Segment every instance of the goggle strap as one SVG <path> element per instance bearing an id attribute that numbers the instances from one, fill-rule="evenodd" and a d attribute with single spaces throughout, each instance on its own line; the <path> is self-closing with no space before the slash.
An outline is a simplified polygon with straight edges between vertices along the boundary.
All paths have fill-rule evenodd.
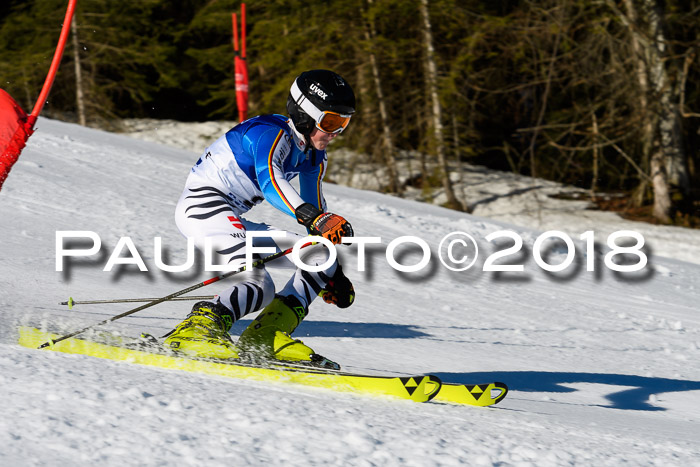
<path id="1" fill-rule="evenodd" d="M 314 121 L 318 123 L 323 116 L 323 112 L 319 109 L 311 102 L 306 98 L 299 88 L 295 79 L 292 85 L 290 91 L 292 96 L 295 101 Z"/>

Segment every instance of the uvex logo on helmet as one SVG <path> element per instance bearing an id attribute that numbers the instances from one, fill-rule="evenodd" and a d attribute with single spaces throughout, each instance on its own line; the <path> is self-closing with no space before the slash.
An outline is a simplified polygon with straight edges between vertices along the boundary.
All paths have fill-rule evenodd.
<path id="1" fill-rule="evenodd" d="M 314 93 L 320 97 L 324 100 L 326 99 L 327 95 L 327 93 L 323 91 L 314 83 L 313 82 L 310 86 L 310 91 Z"/>

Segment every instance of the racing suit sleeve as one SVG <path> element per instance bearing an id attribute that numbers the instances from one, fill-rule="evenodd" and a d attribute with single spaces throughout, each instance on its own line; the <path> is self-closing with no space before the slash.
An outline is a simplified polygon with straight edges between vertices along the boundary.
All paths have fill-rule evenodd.
<path id="1" fill-rule="evenodd" d="M 301 198 L 307 203 L 310 203 L 325 213 L 326 209 L 326 203 L 322 191 L 322 182 L 326 172 L 327 160 L 322 160 L 319 165 L 313 166 L 311 170 L 301 172 L 299 176 Z"/>
<path id="2" fill-rule="evenodd" d="M 264 132 L 258 139 L 254 152 L 256 176 L 261 190 L 266 200 L 282 212 L 294 217 L 296 208 L 305 202 L 290 183 L 286 180 L 284 172 L 284 162 L 291 152 L 291 139 L 285 138 L 283 129 L 271 129 Z"/>

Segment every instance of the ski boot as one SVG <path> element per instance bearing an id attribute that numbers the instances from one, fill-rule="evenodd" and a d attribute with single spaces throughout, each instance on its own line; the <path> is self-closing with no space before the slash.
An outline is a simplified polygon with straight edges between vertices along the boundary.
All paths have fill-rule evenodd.
<path id="1" fill-rule="evenodd" d="M 319 292 L 319 296 L 327 303 L 334 304 L 339 308 L 347 308 L 354 302 L 355 296 L 355 292 L 352 284 L 348 278 L 342 273 L 342 268 L 339 263 L 334 274 L 330 279 L 324 289 Z"/>
<path id="2" fill-rule="evenodd" d="M 244 331 L 238 340 L 237 347 L 243 352 L 254 358 L 292 362 L 308 363 L 312 366 L 325 368 L 340 369 L 339 365 L 317 354 L 300 340 L 291 338 L 291 334 L 308 314 L 308 309 L 302 305 L 296 297 L 292 296 L 285 297 L 277 295 L 273 300 Z"/>
<path id="3" fill-rule="evenodd" d="M 170 349 L 191 357 L 225 359 L 238 358 L 238 352 L 228 332 L 234 321 L 234 315 L 223 304 L 204 301 L 194 304 L 191 312 L 182 323 L 165 336 L 164 345 Z"/>

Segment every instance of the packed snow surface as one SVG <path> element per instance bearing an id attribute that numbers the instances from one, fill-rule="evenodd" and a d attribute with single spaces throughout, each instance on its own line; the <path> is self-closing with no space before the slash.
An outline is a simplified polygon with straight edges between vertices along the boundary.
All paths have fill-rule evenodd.
<path id="1" fill-rule="evenodd" d="M 329 208 L 350 220 L 358 236 L 381 237 L 381 244 L 367 246 L 365 271 L 358 271 L 358 246 L 339 247 L 345 271 L 357 288 L 357 303 L 343 311 L 317 301 L 296 334 L 318 352 L 340 362 L 347 370 L 378 374 L 435 374 L 445 381 L 468 383 L 506 381 L 512 392 L 497 406 L 485 409 L 434 403 L 422 404 L 287 385 L 214 377 L 19 347 L 16 326 L 28 324 L 71 331 L 130 309 L 131 304 L 60 306 L 60 301 L 163 296 L 215 275 L 198 268 L 179 274 L 161 272 L 154 263 L 154 237 L 161 237 L 168 264 L 184 263 L 187 243 L 174 226 L 173 211 L 189 169 L 199 156 L 184 150 L 40 118 L 37 129 L 0 193 L 0 394 L 4 405 L 0 426 L 0 465 L 457 465 L 700 465 L 700 317 L 700 238 L 696 230 L 665 228 L 647 236 L 647 228 L 612 217 L 584 223 L 587 212 L 572 221 L 571 208 L 542 206 L 548 221 L 539 227 L 523 216 L 532 209 L 522 197 L 501 193 L 514 217 L 463 214 L 427 204 L 336 185 L 325 186 Z M 131 335 L 147 332 L 162 335 L 174 327 L 190 311 L 188 302 L 171 302 L 149 308 L 105 327 Z M 639 230 L 645 237 L 648 262 L 639 272 L 614 272 L 605 261 L 607 235 L 618 230 Z M 430 245 L 429 263 L 419 272 L 396 272 L 385 255 L 389 243 L 402 236 L 416 236 Z M 56 231 L 93 231 L 101 237 L 101 251 L 89 258 L 66 258 L 63 272 L 56 272 Z M 454 231 L 473 237 L 480 250 L 471 269 L 455 273 L 440 263 L 441 241 Z M 110 272 L 102 271 L 119 240 L 129 236 L 149 270 L 143 273 L 134 265 L 117 266 Z M 503 234 L 489 242 L 485 237 L 506 229 L 523 240 L 523 247 L 493 263 L 523 265 L 523 272 L 484 272 L 488 257 L 513 245 Z M 545 229 L 567 232 L 575 246 L 573 263 L 561 272 L 546 272 L 534 259 L 538 251 L 547 264 L 560 265 L 571 251 L 563 242 L 535 243 Z M 300 232 L 294 220 L 262 204 L 248 217 Z M 417 265 L 424 253 L 407 242 L 392 255 L 402 265 Z M 595 232 L 595 252 L 579 237 L 586 229 Z M 273 279 L 281 286 L 290 271 L 272 269 Z M 617 263 L 635 264 L 640 258 L 634 254 L 614 258 Z M 485 174 L 483 191 L 504 188 L 494 177 L 492 186 Z M 456 246 L 454 257 L 474 253 Z M 239 334 L 248 321 L 235 324 L 232 333 Z M 216 294 L 215 284 L 196 293 Z M 91 242 L 73 243 L 72 249 L 89 247 Z M 121 257 L 135 256 L 124 248 Z"/>

